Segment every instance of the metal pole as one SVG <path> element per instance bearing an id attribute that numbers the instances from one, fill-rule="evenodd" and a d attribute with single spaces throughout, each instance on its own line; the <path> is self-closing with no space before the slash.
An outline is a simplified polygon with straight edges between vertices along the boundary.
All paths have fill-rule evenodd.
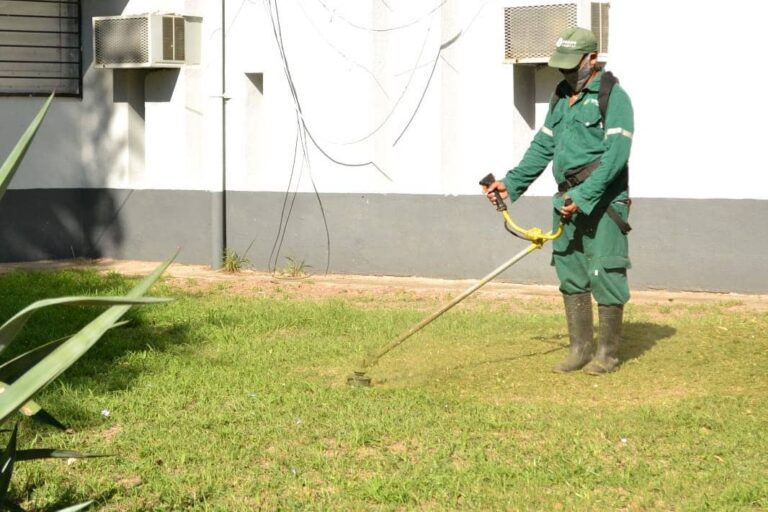
<path id="1" fill-rule="evenodd" d="M 224 253 L 226 246 L 227 217 L 226 212 L 226 106 L 227 99 L 226 94 L 226 0 L 222 0 L 221 7 L 221 190 L 214 190 L 211 194 L 211 206 L 212 256 L 211 267 L 216 270 L 223 266 Z"/>
<path id="2" fill-rule="evenodd" d="M 530 253 L 543 246 L 539 243 L 532 243 L 509 260 L 498 267 L 475 284 L 456 297 L 437 311 L 417 324 L 401 335 L 380 349 L 377 353 L 370 355 L 361 362 L 360 371 L 376 364 L 380 358 L 399 345 L 411 336 L 425 327 L 444 313 L 459 303 Z"/>

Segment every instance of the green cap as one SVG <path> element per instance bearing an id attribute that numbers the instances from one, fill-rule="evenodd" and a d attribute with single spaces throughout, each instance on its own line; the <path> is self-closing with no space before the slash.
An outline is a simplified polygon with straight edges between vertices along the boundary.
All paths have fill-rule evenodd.
<path id="1" fill-rule="evenodd" d="M 584 55 L 598 50 L 598 44 L 595 35 L 589 30 L 578 27 L 567 29 L 556 42 L 556 49 L 548 64 L 551 67 L 565 69 L 571 69 L 576 67 Z"/>

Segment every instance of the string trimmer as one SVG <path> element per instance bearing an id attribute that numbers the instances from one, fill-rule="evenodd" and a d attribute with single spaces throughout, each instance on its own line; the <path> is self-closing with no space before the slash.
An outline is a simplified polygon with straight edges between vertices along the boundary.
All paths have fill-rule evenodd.
<path id="1" fill-rule="evenodd" d="M 539 228 L 524 229 L 517 225 L 510 217 L 507 207 L 498 190 L 494 190 L 496 209 L 503 214 L 505 228 L 512 234 L 522 239 L 529 240 L 531 244 L 501 265 L 432 314 L 415 325 L 382 347 L 376 352 L 370 354 L 362 360 L 357 370 L 347 378 L 347 384 L 354 386 L 371 386 L 371 378 L 365 374 L 367 369 L 373 366 L 385 355 L 459 303 L 513 265 L 535 250 L 542 248 L 545 242 L 558 238 L 563 233 L 563 223 L 561 222 L 556 231 L 545 233 Z M 493 175 L 489 174 L 479 182 L 481 186 L 489 186 L 496 181 Z M 566 200 L 566 204 L 571 201 Z"/>

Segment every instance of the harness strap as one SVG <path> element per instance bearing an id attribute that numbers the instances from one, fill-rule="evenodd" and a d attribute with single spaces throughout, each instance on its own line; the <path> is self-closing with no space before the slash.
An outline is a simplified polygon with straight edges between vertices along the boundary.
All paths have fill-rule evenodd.
<path id="1" fill-rule="evenodd" d="M 614 86 L 620 81 L 609 70 L 603 73 L 598 93 L 598 102 L 601 113 L 603 119 L 605 119 L 610 96 Z"/>
<path id="2" fill-rule="evenodd" d="M 612 205 L 608 205 L 606 209 L 607 214 L 616 224 L 624 235 L 628 234 L 632 229 L 630 225 L 623 219 L 617 211 Z"/>
<path id="3" fill-rule="evenodd" d="M 561 194 L 566 192 L 570 189 L 584 182 L 600 164 L 601 160 L 599 159 L 579 168 L 566 171 L 564 180 L 558 184 L 558 190 Z M 632 228 L 620 215 L 613 206 L 609 204 L 605 209 L 605 213 L 614 221 L 624 235 L 630 232 Z M 619 179 L 628 180 L 628 166 L 625 166 Z"/>

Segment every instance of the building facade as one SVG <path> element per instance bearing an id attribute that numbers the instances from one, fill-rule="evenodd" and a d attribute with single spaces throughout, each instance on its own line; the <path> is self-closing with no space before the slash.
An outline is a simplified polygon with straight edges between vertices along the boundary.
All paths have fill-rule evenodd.
<path id="1" fill-rule="evenodd" d="M 9 56 L 0 73 L 0 150 L 6 155 L 53 87 L 59 94 L 0 207 L 0 259 L 4 261 L 89 257 L 159 260 L 181 247 L 180 262 L 220 265 L 225 248 L 244 254 L 257 270 L 281 269 L 289 258 L 322 272 L 461 278 L 480 277 L 521 249 L 521 242 L 506 234 L 500 217 L 480 193 L 477 181 L 491 171 L 499 177 L 516 164 L 542 121 L 558 75 L 539 62 L 509 58 L 509 8 L 546 6 L 548 2 L 486 1 L 196 0 L 70 0 L 47 2 L 43 13 L 40 2 L 4 2 L 0 14 L 0 48 Z M 758 157 L 766 108 L 759 98 L 760 16 L 754 3 L 738 0 L 728 4 L 679 2 L 614 0 L 606 7 L 605 60 L 632 98 L 637 122 L 630 165 L 632 287 L 768 293 L 768 267 L 762 221 L 768 213 L 765 163 Z M 151 14 L 186 16 L 183 65 L 141 67 L 100 63 L 94 53 L 94 18 Z M 547 171 L 510 210 L 520 225 L 549 227 L 555 182 Z M 500 279 L 523 283 L 555 284 L 548 247 L 505 272 Z M 590 2 L 576 1 L 577 24 L 589 24 Z M 19 51 L 25 46 L 54 46 L 54 56 L 43 57 L 40 49 Z M 58 58 L 57 72 L 38 66 Z"/>

